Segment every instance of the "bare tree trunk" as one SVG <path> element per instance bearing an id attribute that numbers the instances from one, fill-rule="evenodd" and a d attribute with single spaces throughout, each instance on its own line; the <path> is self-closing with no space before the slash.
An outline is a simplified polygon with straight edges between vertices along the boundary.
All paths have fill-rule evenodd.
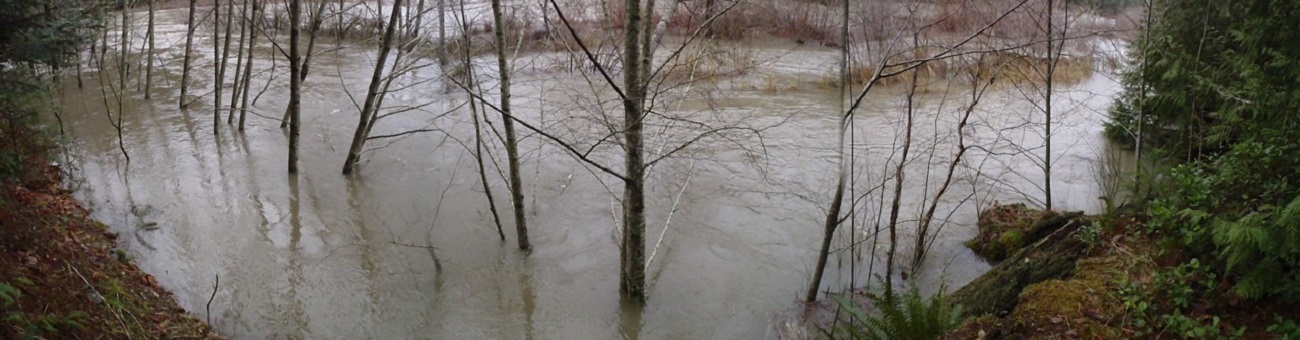
<path id="1" fill-rule="evenodd" d="M 447 48 L 445 23 L 446 9 L 446 0 L 438 0 L 438 12 L 439 18 L 438 23 L 439 27 L 438 31 L 439 37 L 439 64 L 442 69 L 445 69 L 447 65 Z M 468 50 L 468 43 L 466 47 Z"/>
<path id="2" fill-rule="evenodd" d="M 1143 42 L 1141 48 L 1139 61 L 1140 83 L 1141 94 L 1136 105 L 1137 123 L 1135 141 L 1135 181 L 1134 193 L 1137 194 L 1139 199 L 1145 199 L 1147 195 L 1143 186 L 1143 132 L 1145 117 L 1145 103 L 1149 89 L 1146 76 L 1148 52 L 1145 49 L 1151 44 L 1150 39 L 1150 29 L 1153 25 L 1154 0 L 1145 0 L 1145 17 L 1143 33 Z"/>
<path id="3" fill-rule="evenodd" d="M 301 81 L 305 81 L 309 70 L 315 42 L 323 11 L 326 3 L 322 0 L 313 17 L 311 26 L 309 30 L 309 40 L 306 53 L 301 66 L 302 71 L 299 76 Z M 284 128 L 289 125 L 292 119 L 290 112 L 286 111 L 281 120 L 280 128 Z"/>
<path id="4" fill-rule="evenodd" d="M 187 98 L 188 94 L 188 86 L 192 59 L 193 41 L 196 26 L 195 17 L 197 0 L 190 0 L 189 3 L 186 44 L 183 60 L 182 77 L 180 84 L 180 94 L 178 106 L 183 109 L 188 106 Z"/>
<path id="5" fill-rule="evenodd" d="M 226 51 L 225 55 L 228 56 L 228 43 L 225 49 L 221 48 L 222 42 L 220 33 L 221 19 L 220 0 L 215 0 L 213 7 L 214 18 L 213 25 L 213 44 L 214 66 L 214 78 L 213 82 L 214 92 L 213 112 L 214 124 L 214 134 L 219 136 L 220 126 L 220 112 L 222 105 L 221 101 L 224 84 L 224 71 L 226 59 L 221 52 Z M 227 23 L 227 28 L 229 27 L 229 23 Z M 228 2 L 235 0 L 227 0 Z M 230 39 L 226 39 L 227 43 Z"/>
<path id="6" fill-rule="evenodd" d="M 1059 59 L 1060 55 L 1053 56 L 1053 42 L 1055 38 L 1055 27 L 1053 26 L 1054 4 L 1053 0 L 1047 0 L 1047 55 L 1048 59 L 1045 79 L 1044 110 L 1045 118 L 1044 155 L 1043 168 L 1044 176 L 1045 210 L 1052 210 L 1053 206 L 1051 182 L 1052 132 L 1052 121 L 1053 117 L 1052 106 L 1054 75 L 1056 64 Z M 1059 45 L 1055 48 L 1060 49 Z"/>
<path id="7" fill-rule="evenodd" d="M 311 17 L 311 22 L 310 27 L 308 44 L 301 75 L 302 79 L 305 81 L 310 69 L 310 63 L 314 53 L 314 47 L 316 44 L 317 33 L 323 21 L 323 12 L 326 6 L 326 2 L 321 0 Z"/>
<path id="8" fill-rule="evenodd" d="M 251 83 L 252 70 L 258 30 L 257 24 L 261 20 L 253 20 L 253 18 L 261 18 L 259 10 L 264 6 L 259 1 L 253 1 L 252 17 L 246 19 L 249 26 L 248 54 L 244 71 L 241 104 L 239 110 L 239 119 L 238 130 L 243 131 L 245 127 L 245 120 L 249 104 L 249 95 Z"/>
<path id="9" fill-rule="evenodd" d="M 842 115 L 838 137 L 838 146 L 837 157 L 839 165 L 837 182 L 835 190 L 832 196 L 831 206 L 826 215 L 824 222 L 824 234 L 814 272 L 810 286 L 805 296 L 805 302 L 811 303 L 816 301 L 828 259 L 833 236 L 841 221 L 839 216 L 842 209 L 843 200 L 846 184 L 846 175 L 844 158 L 846 129 L 852 128 L 852 117 L 845 107 L 849 88 L 848 65 L 850 48 L 848 39 L 849 19 L 849 0 L 843 0 L 842 5 L 841 30 L 843 34 L 841 38 L 840 83 L 838 102 L 839 110 Z M 713 0 L 709 0 L 709 7 L 713 6 Z M 708 18 L 713 16 L 711 7 Z"/>
<path id="10" fill-rule="evenodd" d="M 500 84 L 500 107 L 505 133 L 510 181 L 510 190 L 514 214 L 519 249 L 530 252 L 531 248 L 527 232 L 526 215 L 522 179 L 520 172 L 518 147 L 514 122 L 511 118 L 510 93 L 510 77 L 511 70 L 506 57 L 505 48 L 506 42 L 504 33 L 507 28 L 502 16 L 501 0 L 492 0 L 492 8 L 495 31 L 495 47 Z"/>
<path id="11" fill-rule="evenodd" d="M 298 159 L 300 128 L 300 107 L 302 80 L 300 75 L 301 69 L 301 57 L 299 53 L 299 42 L 301 14 L 301 0 L 290 0 L 290 50 L 288 58 L 290 62 L 290 97 L 287 110 L 290 115 L 291 123 L 289 124 L 290 132 L 288 164 L 288 173 L 293 174 L 298 172 Z"/>
<path id="12" fill-rule="evenodd" d="M 240 39 L 237 45 L 236 62 L 235 61 L 236 68 L 232 84 L 233 88 L 229 106 L 229 111 L 227 115 L 227 125 L 233 124 L 235 113 L 238 108 L 239 101 L 241 97 L 241 93 L 244 89 L 243 73 L 245 43 L 249 35 L 248 24 L 249 13 L 248 12 L 249 0 L 243 0 L 241 7 L 241 13 L 239 22 L 240 30 Z"/>
<path id="13" fill-rule="evenodd" d="M 642 138 L 645 91 L 643 64 L 641 56 L 641 36 L 643 28 L 642 5 L 640 0 L 625 0 L 625 7 L 624 74 L 624 86 L 626 94 L 623 100 L 624 108 L 624 145 L 625 153 L 624 210 L 622 276 L 622 291 L 633 303 L 642 304 L 646 301 L 644 261 L 645 244 L 644 237 L 646 223 L 645 218 L 643 144 Z"/>
<path id="14" fill-rule="evenodd" d="M 144 98 L 151 99 L 152 79 L 155 45 L 155 8 L 154 4 L 155 0 L 146 0 L 148 5 L 148 23 L 147 32 L 148 50 L 146 54 L 147 62 L 145 73 Z"/>
<path id="15" fill-rule="evenodd" d="M 132 6 L 132 2 L 128 0 L 124 0 L 121 12 L 121 24 L 120 28 L 121 32 L 119 44 L 120 54 L 121 57 L 118 64 L 119 68 L 119 89 L 126 92 L 126 81 L 130 74 L 130 67 L 127 61 L 130 49 L 129 38 L 130 27 L 129 20 L 129 13 Z"/>
<path id="16" fill-rule="evenodd" d="M 401 0 L 395 0 L 392 12 L 390 16 L 388 25 L 385 29 L 380 48 L 377 62 L 373 72 L 367 95 L 359 116 L 359 122 L 346 159 L 342 169 L 343 174 L 347 175 L 352 173 L 357 162 L 367 137 L 368 132 L 374 116 L 379 109 L 378 101 L 381 94 L 380 87 L 383 81 L 383 71 L 395 37 L 396 28 L 399 22 L 398 11 L 401 5 Z"/>
<path id="17" fill-rule="evenodd" d="M 906 110 L 904 138 L 901 157 L 896 167 L 894 176 L 895 182 L 893 195 L 890 210 L 889 222 L 887 226 L 890 239 L 886 257 L 885 290 L 892 291 L 892 277 L 894 270 L 898 239 L 898 226 L 903 186 L 905 178 L 905 168 L 911 148 L 915 113 L 915 97 L 919 71 L 912 71 L 912 76 L 910 84 L 910 90 L 906 96 Z M 916 45 L 914 36 L 914 46 Z"/>
<path id="18" fill-rule="evenodd" d="M 477 104 L 474 92 L 478 84 L 472 62 L 472 40 L 470 34 L 470 24 L 467 18 L 464 1 L 460 1 L 458 9 L 461 32 L 463 59 L 461 59 L 465 74 L 465 89 L 475 131 L 475 148 L 474 152 L 478 167 L 479 176 L 500 240 L 505 241 L 503 227 L 495 197 L 491 190 L 491 186 L 487 176 L 487 169 L 484 162 L 484 140 L 479 116 L 481 104 Z M 439 15 L 445 17 L 446 11 L 445 0 L 439 0 Z M 445 53 L 446 41 L 440 40 L 440 49 Z M 445 37 L 445 29 L 440 28 L 440 37 Z M 443 66 L 443 73 L 447 69 Z M 441 24 L 446 22 L 440 19 Z"/>
<path id="19" fill-rule="evenodd" d="M 981 79 L 981 73 L 978 65 L 984 60 L 980 57 L 971 71 L 971 101 L 964 109 L 962 116 L 956 127 L 957 141 L 957 149 L 953 159 L 949 162 L 945 178 L 919 222 L 913 258 L 912 272 L 918 271 L 928 251 L 930 244 L 927 240 L 940 200 L 950 188 L 958 166 L 961 162 L 965 153 L 972 147 L 965 144 L 964 131 L 968 124 L 969 120 L 987 88 L 992 85 L 995 77 L 989 76 L 987 80 Z M 979 85 L 984 81 L 984 87 Z"/>

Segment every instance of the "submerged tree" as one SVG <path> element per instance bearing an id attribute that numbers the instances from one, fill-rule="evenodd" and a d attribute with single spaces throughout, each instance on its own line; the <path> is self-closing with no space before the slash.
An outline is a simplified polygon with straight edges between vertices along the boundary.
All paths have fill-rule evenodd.
<path id="1" fill-rule="evenodd" d="M 290 64 L 290 96 L 287 110 L 290 115 L 290 126 L 288 158 L 288 172 L 293 174 L 298 172 L 298 163 L 300 127 L 300 106 L 302 86 L 301 71 L 301 58 L 299 50 L 299 43 L 301 12 L 301 0 L 290 0 L 290 37 L 288 57 Z"/>
<path id="2" fill-rule="evenodd" d="M 148 7 L 147 40 L 148 45 L 146 54 L 147 62 L 145 73 L 145 88 L 144 99 L 151 99 L 153 71 L 155 44 L 155 0 L 146 0 Z"/>
<path id="3" fill-rule="evenodd" d="M 935 49 L 915 43 L 909 51 L 903 51 L 901 38 L 909 28 L 922 30 L 933 27 L 934 23 L 905 25 L 894 32 L 889 32 L 890 38 L 876 55 L 883 56 L 874 65 L 860 90 L 851 98 L 849 106 L 840 113 L 837 160 L 837 180 L 823 226 L 823 240 L 813 277 L 805 301 L 811 302 L 816 300 L 829 255 L 831 242 L 835 232 L 845 221 L 843 205 L 845 200 L 856 202 L 856 198 L 846 198 L 845 194 L 849 186 L 847 178 L 849 167 L 845 164 L 846 143 L 855 115 L 871 91 L 885 79 L 908 74 L 921 67 L 933 62 L 993 52 L 1010 50 L 1019 47 L 990 47 L 986 46 L 970 47 L 975 39 L 987 35 L 994 26 L 1025 5 L 1030 0 L 1020 0 L 983 26 L 943 47 Z M 887 288 L 891 286 L 897 245 L 897 218 L 893 217 L 886 225 L 891 241 L 886 257 L 886 271 L 883 276 Z M 901 179 L 896 179 L 895 196 L 900 194 Z M 893 211 L 897 202 L 891 203 L 891 215 L 897 215 Z M 894 170 L 897 177 L 903 162 L 899 162 L 900 168 Z M 910 10 L 915 13 L 915 6 Z"/>
<path id="4" fill-rule="evenodd" d="M 383 71 L 391 49 L 399 21 L 399 10 L 401 6 L 401 0 L 395 0 L 391 13 L 380 44 L 379 53 L 365 99 L 359 114 L 359 122 L 354 134 L 347 156 L 342 169 L 343 174 L 351 174 L 360 157 L 361 152 L 368 137 L 369 132 L 380 108 L 378 103 L 382 101 L 383 93 L 380 86 L 384 83 Z"/>
<path id="5" fill-rule="evenodd" d="M 190 73 L 192 60 L 193 40 L 197 23 L 195 19 L 197 0 L 190 0 L 189 5 L 187 25 L 187 31 L 184 56 L 183 55 L 182 75 L 180 86 L 179 107 L 183 109 L 187 107 L 189 103 L 187 102 Z"/>
<path id="6" fill-rule="evenodd" d="M 501 112 L 505 135 L 505 145 L 507 153 L 510 182 L 511 201 L 513 206 L 518 245 L 521 250 L 528 251 L 532 249 L 528 239 L 522 177 L 520 173 L 518 143 L 513 119 L 511 119 L 510 90 L 511 71 L 505 50 L 506 41 L 505 36 L 506 25 L 502 16 L 501 0 L 492 0 L 492 13 L 494 24 L 494 42 L 498 68 L 500 97 L 499 108 Z"/>

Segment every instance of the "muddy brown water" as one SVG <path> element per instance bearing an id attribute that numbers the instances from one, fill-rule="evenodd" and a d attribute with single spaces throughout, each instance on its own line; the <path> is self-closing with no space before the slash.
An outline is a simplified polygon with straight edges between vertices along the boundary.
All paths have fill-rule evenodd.
<path id="1" fill-rule="evenodd" d="M 210 37 L 197 37 L 199 66 L 192 93 L 206 95 L 187 110 L 176 109 L 185 12 L 163 11 L 159 31 L 163 67 L 151 101 L 132 89 L 124 96 L 123 141 L 132 161 L 128 165 L 118 150 L 116 132 L 105 112 L 103 93 L 109 93 L 113 118 L 118 114 L 112 89 L 103 92 L 95 70 L 89 68 L 84 89 L 69 81 L 58 93 L 69 141 L 69 166 L 77 171 L 80 197 L 120 234 L 122 246 L 187 308 L 232 338 L 504 338 L 575 339 L 640 338 L 772 338 L 770 323 L 774 313 L 792 306 L 806 289 L 820 240 L 821 221 L 835 177 L 835 91 L 817 86 L 834 69 L 836 52 L 784 43 L 758 43 L 745 46 L 756 70 L 719 82 L 690 87 L 664 96 L 663 112 L 719 125 L 764 128 L 762 138 L 740 133 L 731 141 L 711 137 L 656 165 L 650 178 L 648 247 L 657 249 L 648 270 L 650 298 L 643 308 L 619 302 L 616 218 L 618 185 L 542 138 L 521 128 L 524 176 L 533 253 L 525 255 L 515 249 L 504 182 L 491 164 L 489 177 L 505 222 L 507 242 L 498 240 L 470 149 L 474 139 L 463 92 L 439 80 L 437 65 L 429 65 L 398 81 L 411 86 L 388 97 L 385 108 L 422 107 L 380 121 L 376 135 L 424 128 L 436 131 L 371 142 L 358 174 L 348 177 L 339 172 L 357 118 L 353 95 L 359 103 L 375 60 L 369 46 L 327 41 L 304 88 L 301 174 L 286 174 L 287 133 L 274 120 L 286 106 L 285 61 L 277 60 L 275 78 L 257 102 L 245 132 L 226 126 L 213 135 Z M 1015 89 L 992 90 L 966 130 L 968 142 L 988 148 L 967 154 L 956 183 L 937 209 L 945 221 L 923 266 L 908 278 L 928 292 L 961 286 L 990 267 L 960 244 L 973 236 L 975 209 L 993 202 L 1018 202 L 1041 196 L 1041 170 L 1013 144 L 1040 154 L 1041 138 L 1030 103 Z M 897 89 L 885 89 L 869 97 L 854 130 L 854 195 L 867 195 L 834 248 L 859 247 L 834 254 L 822 290 L 838 291 L 869 281 L 868 268 L 880 273 L 883 262 L 871 260 L 873 244 L 879 256 L 887 244 L 870 239 L 887 208 L 873 189 L 897 163 L 903 97 Z M 1127 164 L 1126 154 L 1113 150 L 1101 135 L 1106 109 L 1119 86 L 1110 78 L 1098 75 L 1058 92 L 1052 183 L 1058 209 L 1099 210 L 1106 164 Z M 555 56 L 523 56 L 518 61 L 517 114 L 585 147 L 601 135 L 600 115 L 590 109 L 595 101 L 583 76 L 555 68 Z M 937 85 L 921 96 L 914 145 L 903 195 L 901 264 L 910 261 L 911 228 L 940 181 L 953 152 L 956 113 L 969 93 Z M 696 133 L 689 125 L 660 123 L 648 143 L 653 150 L 668 150 Z M 270 44 L 257 48 L 258 91 L 271 75 Z M 592 157 L 607 164 L 620 164 L 613 146 L 599 147 Z M 492 75 L 491 60 L 481 59 L 478 73 Z M 505 152 L 497 144 L 489 149 L 499 164 Z"/>

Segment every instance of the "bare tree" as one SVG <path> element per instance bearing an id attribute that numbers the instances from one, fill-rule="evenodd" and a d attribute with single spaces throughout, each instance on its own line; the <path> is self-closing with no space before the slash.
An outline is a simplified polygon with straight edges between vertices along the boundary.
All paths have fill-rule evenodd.
<path id="1" fill-rule="evenodd" d="M 1012 48 L 967 48 L 971 42 L 989 32 L 995 25 L 1020 8 L 1030 0 L 1021 0 L 988 23 L 942 48 L 930 53 L 921 46 L 913 46 L 912 53 L 900 52 L 901 37 L 909 27 L 928 27 L 932 25 L 911 25 L 899 28 L 877 53 L 881 57 L 860 89 L 853 97 L 848 108 L 841 113 L 837 162 L 838 172 L 838 180 L 832 195 L 831 205 L 825 218 L 823 244 L 814 273 L 811 286 L 805 300 L 809 302 L 815 301 L 830 250 L 831 239 L 836 229 L 844 222 L 845 218 L 842 214 L 847 186 L 847 167 L 844 161 L 846 131 L 852 128 L 854 115 L 864 102 L 868 93 L 883 80 L 908 73 L 931 62 L 1006 50 Z M 897 218 L 892 218 L 888 224 L 891 240 L 884 277 L 886 286 L 892 286 L 894 254 L 896 250 Z M 896 179 L 895 196 L 898 196 L 900 179 Z M 915 15 L 916 7 L 908 9 Z M 891 212 L 895 209 L 891 203 Z"/>
<path id="2" fill-rule="evenodd" d="M 214 100 L 213 104 L 214 134 L 219 136 L 220 126 L 220 112 L 222 108 L 222 91 L 224 87 L 224 74 L 229 54 L 230 28 L 230 19 L 228 18 L 226 24 L 226 31 L 224 45 L 222 49 L 222 41 L 220 33 L 221 22 L 220 17 L 221 13 L 220 6 L 220 0 L 215 0 L 213 7 L 214 18 L 213 25 L 213 45 L 214 67 Z M 233 0 L 227 0 L 228 5 L 233 6 Z M 227 16 L 230 17 L 232 13 L 228 9 Z"/>
<path id="3" fill-rule="evenodd" d="M 986 92 L 996 79 L 997 72 L 991 72 L 985 75 L 981 70 L 985 60 L 984 56 L 979 56 L 972 66 L 968 67 L 967 78 L 971 87 L 969 91 L 970 99 L 962 111 L 954 133 L 957 139 L 953 158 L 948 162 L 944 179 L 931 199 L 919 222 L 914 247 L 913 263 L 911 268 L 913 272 L 918 271 L 935 238 L 929 238 L 939 204 L 944 196 L 951 188 L 956 174 L 965 154 L 974 146 L 966 143 L 965 132 L 970 122 L 971 117 Z"/>
<path id="4" fill-rule="evenodd" d="M 499 77 L 499 108 L 503 117 L 503 122 L 505 133 L 505 145 L 507 153 L 510 182 L 511 201 L 513 206 L 518 245 L 521 250 L 526 251 L 531 250 L 527 232 L 527 226 L 522 177 L 520 173 L 518 145 L 514 122 L 509 117 L 511 113 L 511 98 L 510 89 L 511 71 L 505 51 L 506 46 L 505 32 L 507 28 L 502 16 L 501 0 L 492 0 L 491 4 L 494 24 L 494 41 Z"/>
<path id="5" fill-rule="evenodd" d="M 290 49 L 288 55 L 290 63 L 290 97 L 287 110 L 290 114 L 290 132 L 288 164 L 288 172 L 293 174 L 298 172 L 298 156 L 300 129 L 300 105 L 302 85 L 301 73 L 301 57 L 299 53 L 299 42 L 301 15 L 301 0 L 290 0 Z"/>
<path id="6" fill-rule="evenodd" d="M 119 39 L 120 59 L 118 64 L 119 78 L 119 84 L 118 88 L 125 91 L 126 87 L 126 82 L 130 74 L 130 67 L 128 62 L 128 58 L 130 50 L 129 36 L 130 30 L 129 13 L 133 5 L 133 1 L 123 1 L 123 6 L 121 11 L 120 40 Z"/>
<path id="7" fill-rule="evenodd" d="M 484 147 L 483 128 L 480 122 L 480 105 L 476 105 L 475 89 L 478 85 L 472 60 L 472 40 L 470 34 L 470 24 L 465 12 L 464 1 L 459 1 L 459 19 L 461 26 L 461 40 L 463 55 L 461 61 L 461 68 L 464 73 L 464 82 L 468 85 L 463 88 L 466 93 L 475 135 L 473 152 L 477 163 L 479 176 L 500 241 L 505 241 L 502 222 L 498 210 L 495 197 L 492 192 L 490 183 L 487 177 L 487 171 L 484 160 Z M 445 56 L 447 42 L 439 40 L 439 56 Z M 439 16 L 446 14 L 445 0 L 439 0 Z M 440 37 L 445 38 L 445 29 L 440 27 Z M 446 69 L 446 64 L 440 64 L 444 73 Z M 440 63 L 444 62 L 440 58 Z"/>
<path id="8" fill-rule="evenodd" d="M 244 85 L 243 77 L 244 57 L 245 44 L 250 34 L 248 28 L 249 4 L 250 0 L 244 0 L 241 5 L 241 9 L 239 23 L 240 28 L 239 41 L 237 45 L 236 57 L 234 77 L 232 83 L 233 89 L 231 96 L 227 118 L 227 125 L 233 124 L 235 112 L 238 108 L 239 101 L 241 97 L 240 95 Z M 249 47 L 250 59 L 251 60 L 251 47 Z"/>
<path id="9" fill-rule="evenodd" d="M 828 259 L 831 245 L 836 230 L 841 222 L 840 213 L 844 198 L 844 188 L 846 184 L 847 173 L 841 169 L 837 180 L 836 189 L 831 201 L 831 206 L 827 214 L 823 225 L 824 233 L 814 274 L 808 291 L 805 297 L 805 302 L 811 303 L 816 301 Z M 850 49 L 849 41 L 850 11 L 850 0 L 843 0 L 841 10 L 841 52 L 838 106 L 841 112 L 846 112 L 845 103 L 849 94 L 848 89 L 850 85 L 848 65 Z M 837 157 L 844 158 L 844 144 L 845 132 L 849 125 L 842 121 L 838 128 L 839 141 Z M 714 6 L 714 0 L 709 0 L 708 6 Z M 848 119 L 852 119 L 851 115 L 845 114 Z M 841 168 L 845 165 L 841 159 Z M 714 9 L 710 8 L 710 12 Z"/>
<path id="10" fill-rule="evenodd" d="M 183 109 L 187 107 L 188 87 L 192 59 L 193 41 L 196 26 L 197 26 L 195 19 L 197 0 L 190 0 L 188 13 L 186 42 L 182 68 L 182 78 L 180 84 L 180 88 L 179 107 Z"/>
<path id="11" fill-rule="evenodd" d="M 153 64 L 155 56 L 155 0 L 146 0 L 148 7 L 148 18 L 147 37 L 148 49 L 146 54 L 147 62 L 145 73 L 145 88 L 144 99 L 151 99 Z"/>
<path id="12" fill-rule="evenodd" d="M 401 0 L 395 0 L 389 19 L 382 38 L 378 56 L 364 103 L 360 110 L 358 124 L 346 159 L 342 169 L 343 174 L 351 174 L 359 158 L 367 137 L 368 132 L 379 110 L 379 104 L 382 94 L 380 88 L 384 81 L 383 74 L 385 65 L 395 37 L 396 28 L 399 22 L 398 12 L 401 6 Z"/>
<path id="13" fill-rule="evenodd" d="M 318 31 L 320 26 L 323 21 L 322 16 L 326 3 L 321 0 L 318 6 L 309 19 L 311 22 L 308 33 L 308 44 L 306 53 L 302 62 L 300 77 L 302 81 L 306 81 L 309 69 Z M 286 110 L 281 120 L 280 128 L 286 128 L 290 123 L 292 119 L 290 112 Z M 340 3 L 340 11 L 339 16 L 342 17 L 342 3 Z"/>
<path id="14" fill-rule="evenodd" d="M 245 126 L 245 120 L 249 104 L 249 96 L 252 74 L 254 56 L 257 39 L 258 23 L 262 21 L 261 10 L 264 6 L 260 1 L 252 1 L 252 17 L 245 17 L 246 23 L 249 27 L 248 50 L 248 55 L 244 69 L 243 84 L 241 87 L 242 91 L 238 129 L 243 132 Z M 257 20 L 252 19 L 257 17 Z"/>

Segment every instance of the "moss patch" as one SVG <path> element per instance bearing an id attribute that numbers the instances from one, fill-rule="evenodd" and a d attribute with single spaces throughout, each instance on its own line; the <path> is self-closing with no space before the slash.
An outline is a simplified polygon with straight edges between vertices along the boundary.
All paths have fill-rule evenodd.
<path id="1" fill-rule="evenodd" d="M 966 242 L 966 245 L 978 255 L 994 262 L 1002 261 L 1008 256 L 1024 246 L 1025 236 L 1038 218 L 1043 215 L 1041 211 L 1031 209 L 1023 204 L 996 205 L 981 212 L 978 218 L 978 226 L 979 232 L 976 238 Z"/>

